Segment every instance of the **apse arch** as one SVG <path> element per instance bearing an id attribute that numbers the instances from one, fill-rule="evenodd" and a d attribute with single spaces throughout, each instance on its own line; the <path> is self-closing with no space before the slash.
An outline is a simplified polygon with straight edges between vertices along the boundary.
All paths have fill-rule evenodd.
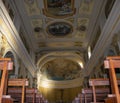
<path id="1" fill-rule="evenodd" d="M 37 65 L 37 69 L 38 67 L 36 74 L 37 72 L 37 84 L 39 89 L 39 86 L 50 88 L 68 88 L 77 87 L 82 85 L 83 79 L 81 78 L 84 78 L 83 74 L 83 70 L 85 69 L 79 67 L 83 67 L 84 63 L 84 61 L 81 55 L 79 54 L 76 53 L 78 52 L 53 52 L 48 54 L 47 54 L 43 56 L 38 60 Z M 67 60 L 71 61 L 70 63 L 74 62 L 80 66 L 77 67 L 81 69 L 78 69 L 78 73 L 77 71 L 78 74 L 73 73 L 72 75 L 71 74 L 67 75 L 66 76 L 67 72 L 65 72 L 66 69 L 61 68 L 62 71 L 66 73 L 64 73 L 63 72 L 65 78 L 67 77 L 67 79 L 63 79 L 59 78 L 59 79 L 55 77 L 56 73 L 55 73 L 54 77 L 56 78 L 52 79 L 44 78 L 44 76 L 41 71 L 44 65 L 50 62 L 57 61 L 57 59 Z M 62 73 L 60 72 L 61 74 L 59 76 L 60 78 L 61 76 Z M 67 67 L 68 71 L 70 70 Z M 70 76 L 72 76 L 72 77 L 69 78 L 69 77 Z M 61 66 L 62 67 L 62 63 Z"/>
<path id="2" fill-rule="evenodd" d="M 83 68 L 84 68 L 84 61 L 81 55 L 80 55 L 75 52 L 68 52 L 70 53 L 66 52 L 54 52 L 46 54 L 39 59 L 37 63 L 37 67 L 39 70 L 42 66 L 43 65 L 49 61 L 57 57 L 61 57 L 66 58 L 72 60 L 76 62 Z"/>

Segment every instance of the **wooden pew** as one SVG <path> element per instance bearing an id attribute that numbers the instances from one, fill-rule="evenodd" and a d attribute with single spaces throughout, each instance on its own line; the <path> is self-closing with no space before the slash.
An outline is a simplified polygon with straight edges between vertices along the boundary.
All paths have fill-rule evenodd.
<path id="1" fill-rule="evenodd" d="M 35 103 L 44 103 L 45 101 L 44 96 L 43 98 L 42 94 L 37 94 L 36 96 L 36 100 L 37 102 Z"/>
<path id="2" fill-rule="evenodd" d="M 97 79 L 90 79 L 89 81 L 89 85 L 92 86 L 93 94 L 93 99 L 94 103 L 97 103 L 96 98 L 96 88 L 94 87 L 99 86 L 109 86 L 110 84 L 109 79 L 105 78 L 99 78 Z M 120 79 L 117 80 L 117 81 L 120 86 Z"/>
<path id="3" fill-rule="evenodd" d="M 78 98 L 81 100 L 78 102 L 83 103 L 84 103 L 85 96 L 84 98 L 85 95 L 83 93 L 79 93 L 78 96 Z"/>
<path id="4" fill-rule="evenodd" d="M 104 62 L 105 68 L 108 68 L 109 69 L 110 79 L 112 92 L 114 95 L 115 93 L 115 97 L 112 98 L 116 98 L 116 103 L 120 103 L 120 95 L 118 85 L 116 74 L 115 69 L 120 68 L 120 56 L 110 56 L 109 58 L 108 56 Z"/>
<path id="5" fill-rule="evenodd" d="M 81 95 L 80 100 L 82 99 L 84 102 L 85 103 L 90 103 L 92 100 L 92 94 L 91 93 L 92 91 L 87 89 L 86 91 L 86 89 L 82 89 L 82 95 L 81 93 L 82 97 Z M 83 103 L 82 101 L 81 103 Z M 91 92 L 90 93 L 90 91 L 91 91 Z"/>
<path id="6" fill-rule="evenodd" d="M 26 102 L 31 101 L 33 103 L 35 103 L 36 99 L 37 89 L 33 88 L 26 88 L 25 91 L 25 96 Z M 18 101 L 21 96 L 22 92 L 22 88 L 18 88 L 12 87 L 13 88 L 8 88 L 8 94 L 9 94 L 13 97 L 17 99 L 18 97 Z"/>
<path id="7" fill-rule="evenodd" d="M 97 99 L 96 97 L 97 100 L 95 101 L 99 101 L 104 100 L 102 99 L 106 97 L 109 92 L 110 94 L 109 88 L 96 88 L 96 92 L 95 90 L 96 95 Z M 84 94 L 84 101 L 85 103 L 89 103 L 93 101 L 92 97 L 93 99 L 93 92 L 92 88 L 83 88 L 82 90 L 82 94 Z M 82 103 L 82 102 L 81 101 L 81 103 Z"/>
<path id="8" fill-rule="evenodd" d="M 28 86 L 25 90 L 25 102 L 28 103 L 43 103 L 44 101 L 44 100 L 41 94 L 37 92 L 39 91 L 35 88 L 28 88 Z M 20 100 L 22 92 L 22 90 L 23 89 L 19 88 L 11 87 L 13 88 L 9 87 L 8 90 L 8 94 L 12 96 L 10 97 L 14 97 L 16 100 Z"/>
<path id="9" fill-rule="evenodd" d="M 7 83 L 8 77 L 8 70 L 12 70 L 13 68 L 13 61 L 12 63 L 10 58 L 0 58 L 0 69 L 2 74 L 0 82 L 0 103 L 4 103 L 4 102 L 8 103 L 6 102 L 13 103 L 12 99 L 11 98 L 7 98 L 6 100 L 5 96 L 3 98 L 3 95 L 7 95 L 6 94 Z"/>
<path id="10" fill-rule="evenodd" d="M 92 100 L 92 94 L 87 94 L 81 93 L 80 96 L 77 97 L 80 99 L 80 103 L 90 103 Z"/>
<path id="11" fill-rule="evenodd" d="M 108 96 L 105 100 L 105 103 L 117 103 L 115 97 L 114 93 L 112 96 L 111 94 L 109 95 Z"/>
<path id="12" fill-rule="evenodd" d="M 2 98 L 2 103 L 13 103 L 13 100 L 10 95 L 3 95 Z M 1 102 L 0 101 L 0 103 L 1 103 Z"/>
<path id="13" fill-rule="evenodd" d="M 25 97 L 25 86 L 28 86 L 28 80 L 26 79 L 9 79 L 8 82 L 8 86 L 11 87 L 11 86 L 18 87 L 22 87 L 22 94 L 21 99 L 21 103 L 24 103 Z"/>

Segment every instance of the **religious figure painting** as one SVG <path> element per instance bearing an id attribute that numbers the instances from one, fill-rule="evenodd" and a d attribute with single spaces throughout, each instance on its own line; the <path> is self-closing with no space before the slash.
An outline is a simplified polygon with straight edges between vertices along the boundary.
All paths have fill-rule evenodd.
<path id="1" fill-rule="evenodd" d="M 74 1 L 72 0 L 46 0 L 45 3 L 46 9 L 46 13 L 47 13 L 53 16 L 58 17 L 69 15 L 73 14 L 74 12 Z"/>
<path id="2" fill-rule="evenodd" d="M 79 65 L 73 61 L 71 60 L 64 59 L 60 58 L 62 59 L 55 59 L 51 61 L 49 61 L 46 65 L 45 64 L 41 70 L 41 72 L 44 78 L 48 79 L 49 80 L 55 80 L 59 81 L 66 80 L 72 80 L 80 77 L 81 75 L 81 69 L 80 65 Z"/>
<path id="3" fill-rule="evenodd" d="M 58 36 L 57 37 L 61 36 L 65 36 L 71 33 L 72 31 L 72 26 L 69 24 L 65 22 L 54 22 L 56 23 L 51 23 L 53 24 L 49 25 L 47 29 L 48 33 L 54 36 Z"/>

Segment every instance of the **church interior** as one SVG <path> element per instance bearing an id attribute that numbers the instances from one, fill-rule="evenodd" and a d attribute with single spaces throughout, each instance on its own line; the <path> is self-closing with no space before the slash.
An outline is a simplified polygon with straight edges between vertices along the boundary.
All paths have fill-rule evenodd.
<path id="1" fill-rule="evenodd" d="M 120 71 L 120 56 L 119 58 L 120 52 L 120 0 L 0 0 L 0 76 L 1 80 L 0 85 L 5 88 L 0 88 L 0 103 L 99 103 L 120 103 L 119 85 Z M 2 98 L 4 98 L 3 94 L 8 95 L 12 98 L 11 102 L 4 102 Z M 9 67 L 13 69 L 5 71 L 6 74 L 4 75 L 4 69 L 1 68 L 9 68 Z M 105 81 L 98 81 L 97 82 L 97 78 L 101 78 Z M 95 93 L 95 85 L 98 86 Z M 100 85 L 103 85 L 102 89 L 101 90 Z M 33 91 L 29 96 L 28 94 L 33 90 Z M 102 94 L 96 92 L 102 91 Z M 108 87 L 110 87 L 109 93 L 108 91 Z M 11 88 L 12 85 L 15 88 Z M 113 68 L 118 68 L 114 70 Z M 89 92 L 87 95 L 87 90 Z M 4 77 L 2 78 L 2 74 Z"/>

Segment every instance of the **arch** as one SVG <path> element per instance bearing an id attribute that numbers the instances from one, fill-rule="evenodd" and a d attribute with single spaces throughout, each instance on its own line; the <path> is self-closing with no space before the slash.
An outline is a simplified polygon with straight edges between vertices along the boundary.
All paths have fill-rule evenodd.
<path id="1" fill-rule="evenodd" d="M 12 59 L 13 63 L 13 71 L 12 69 L 13 75 L 11 75 L 15 77 L 13 78 L 17 78 L 18 77 L 18 73 L 19 69 L 18 71 L 19 67 L 18 58 L 14 51 L 12 49 L 8 48 L 7 48 L 4 53 L 3 57 L 7 57 Z"/>
<path id="2" fill-rule="evenodd" d="M 77 54 L 77 52 L 68 52 L 70 53 L 66 52 L 51 52 L 53 53 L 49 53 L 43 56 L 38 60 L 37 64 L 37 68 L 40 69 L 41 69 L 42 66 L 49 61 L 54 59 L 58 57 L 61 57 L 72 60 L 76 62 L 82 67 L 84 66 L 84 61 L 81 55 Z M 51 59 L 51 57 L 52 57 L 52 58 Z"/>
<path id="3" fill-rule="evenodd" d="M 47 63 L 55 59 L 60 58 L 69 60 L 75 62 L 81 67 L 82 67 L 82 63 L 84 66 L 84 60 L 81 54 L 80 55 L 78 51 L 70 52 L 63 51 L 65 52 L 60 52 L 56 51 L 58 52 L 53 52 L 46 54 L 39 59 L 37 63 L 37 69 L 38 67 L 37 71 L 36 75 L 37 73 L 37 86 L 39 89 L 39 86 L 51 88 L 69 88 L 81 86 L 83 81 L 84 76 L 82 75 L 84 75 L 83 72 L 84 74 L 83 70 L 85 69 L 81 69 L 80 72 L 80 76 L 76 78 L 69 80 L 62 80 L 60 81 L 49 79 L 42 78 L 45 76 L 42 76 L 41 71 L 42 67 Z M 79 81 L 78 83 L 76 82 Z"/>

